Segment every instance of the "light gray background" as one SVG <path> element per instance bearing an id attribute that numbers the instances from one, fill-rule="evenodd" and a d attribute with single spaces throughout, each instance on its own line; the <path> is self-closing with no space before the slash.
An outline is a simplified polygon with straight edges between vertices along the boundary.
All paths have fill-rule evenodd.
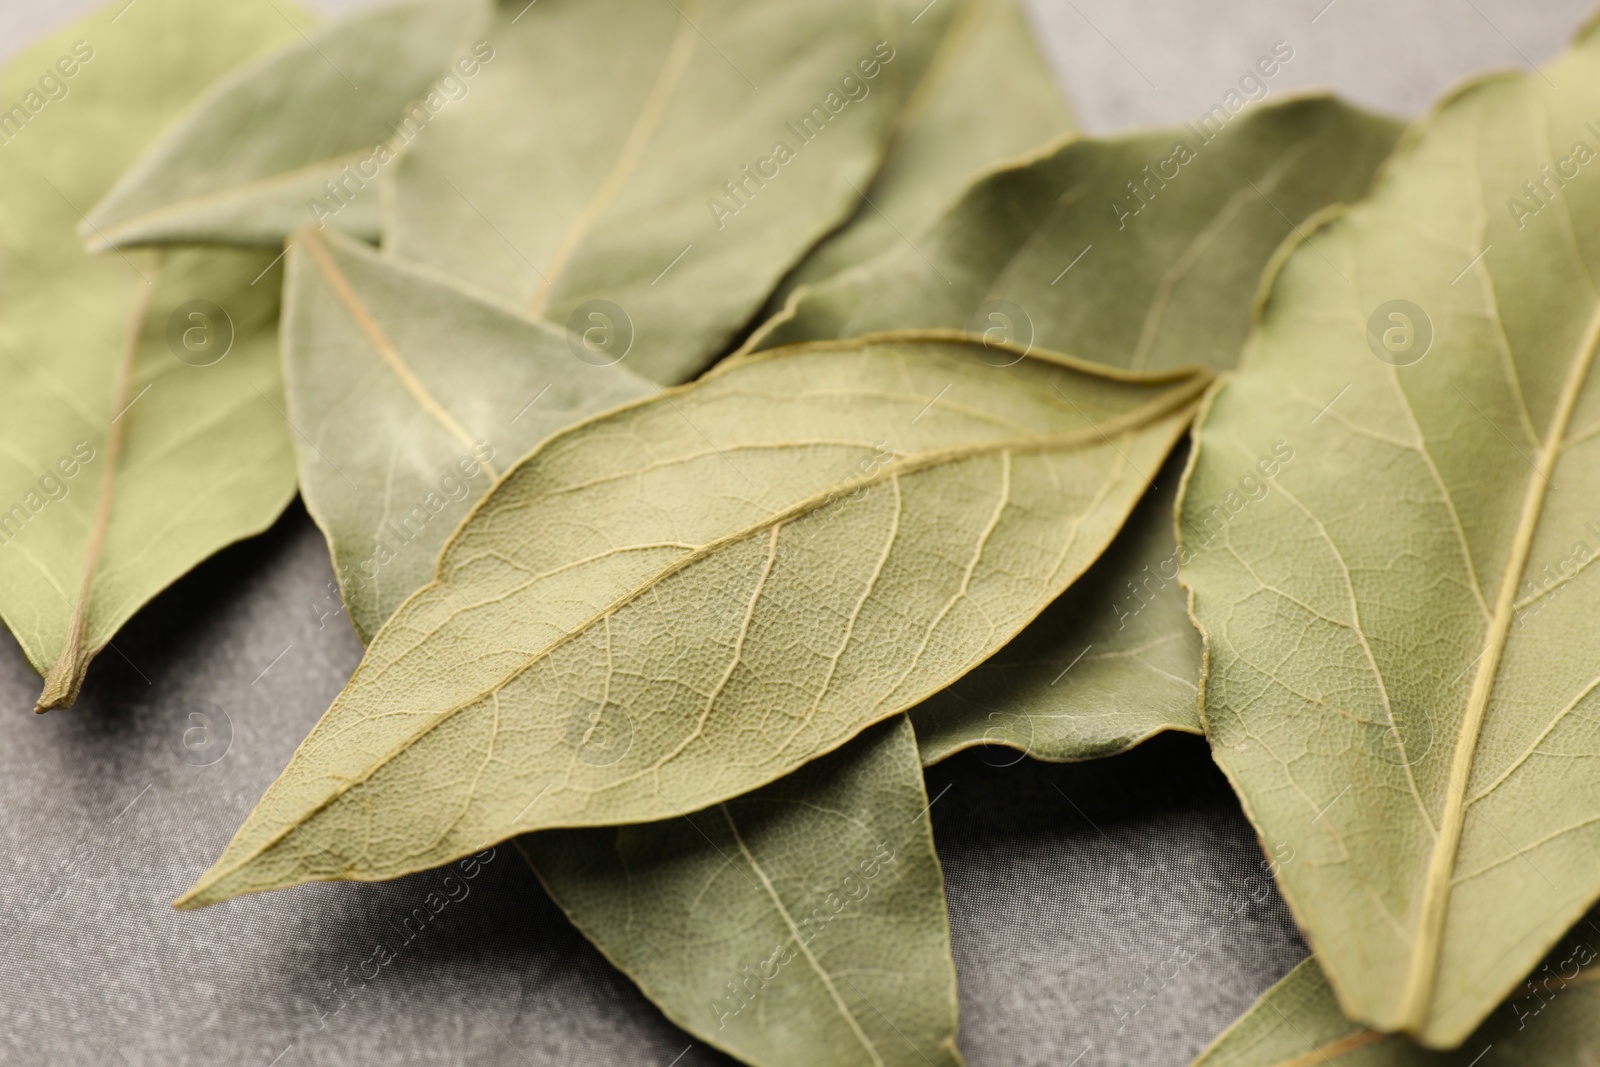
<path id="1" fill-rule="evenodd" d="M 96 664 L 78 707 L 39 718 L 28 713 L 40 685 L 9 638 L 0 638 L 0 1064 L 101 1065 L 615 1065 L 696 1067 L 729 1062 L 672 1027 L 570 927 L 514 853 L 503 849 L 471 888 L 340 1014 L 319 1021 L 328 983 L 366 957 L 376 933 L 437 887 L 435 872 L 377 885 L 314 885 L 181 915 L 166 906 L 215 856 L 358 662 L 361 650 L 328 592 L 331 570 L 319 536 L 297 504 L 268 535 L 222 553 L 141 613 Z M 929 773 L 962 989 L 962 1045 L 974 1067 L 1182 1065 L 1305 953 L 1277 896 L 1233 912 L 1261 858 L 1246 822 L 1197 739 L 1168 737 L 1118 759 L 1070 767 L 1011 762 L 1010 754 L 968 753 Z M 1452 83 L 1477 70 L 1547 60 L 1589 12 L 1583 0 L 1213 0 L 1029 0 L 1037 28 L 1085 127 L 1095 133 L 1191 119 L 1214 103 L 1279 39 L 1296 50 L 1271 91 L 1329 85 L 1368 107 L 1413 116 Z M 85 0 L 0 0 L 0 59 L 91 7 Z M 181 759 L 196 700 L 223 709 L 233 728 L 232 744 L 219 762 L 198 768 Z"/>

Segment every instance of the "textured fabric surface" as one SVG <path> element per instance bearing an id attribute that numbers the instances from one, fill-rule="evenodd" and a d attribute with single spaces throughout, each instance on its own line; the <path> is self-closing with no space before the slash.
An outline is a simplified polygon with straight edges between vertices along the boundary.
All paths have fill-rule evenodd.
<path id="1" fill-rule="evenodd" d="M 183 914 L 166 906 L 210 862 L 358 663 L 361 650 L 340 610 L 322 540 L 298 505 L 268 534 L 211 560 L 140 614 L 97 661 L 78 707 L 38 718 L 28 712 L 40 684 L 8 636 L 0 648 L 0 1063 L 24 1065 L 406 1065 L 631 1064 L 686 1067 L 730 1062 L 673 1028 L 570 927 L 511 849 L 502 848 L 447 898 L 441 870 L 386 883 L 307 886 Z M 962 1045 L 973 1065 L 1182 1065 L 1305 953 L 1283 903 L 1258 880 L 1262 851 L 1199 740 L 1167 737 L 1120 758 L 1073 766 L 1040 765 L 1006 752 L 966 752 L 928 775 L 962 987 Z M 1411 114 L 1471 70 L 1548 58 L 1587 12 L 1588 2 L 1386 0 L 1242 0 L 1181 7 L 1166 0 L 1034 0 L 1030 9 L 1086 127 L 1098 131 L 1192 118 L 1220 98 L 1275 40 L 1292 41 L 1297 53 L 1271 90 L 1328 83 L 1370 106 Z M 0 0 L 0 59 L 89 7 L 78 1 Z M 446 901 L 376 973 L 362 964 L 431 893 Z"/>
<path id="2" fill-rule="evenodd" d="M 1063 1065 L 1082 1053 L 1081 1064 L 1184 1064 L 1307 952 L 1272 885 L 1254 836 L 1200 738 L 1173 735 L 1157 739 L 1124 756 L 1081 764 L 1051 765 L 1016 759 L 1013 751 L 969 751 L 929 772 L 935 833 L 944 866 L 961 995 L 962 1044 L 974 1065 Z"/>

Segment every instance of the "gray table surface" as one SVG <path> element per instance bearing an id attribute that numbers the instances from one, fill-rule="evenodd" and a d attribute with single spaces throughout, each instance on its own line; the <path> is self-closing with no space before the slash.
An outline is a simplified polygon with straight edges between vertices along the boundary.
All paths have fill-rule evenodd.
<path id="1" fill-rule="evenodd" d="M 313 885 L 180 915 L 166 906 L 212 859 L 356 666 L 362 650 L 327 591 L 333 573 L 319 535 L 297 504 L 267 535 L 222 552 L 142 611 L 95 666 L 78 707 L 39 718 L 28 713 L 40 684 L 8 637 L 0 640 L 0 1063 L 24 1065 L 422 1065 L 616 1064 L 694 1067 L 730 1062 L 672 1027 L 574 931 L 513 852 L 502 849 L 470 891 L 340 1013 L 326 1017 L 329 985 L 365 957 L 375 932 L 435 888 L 430 872 L 378 885 Z M 1182 1065 L 1306 953 L 1278 897 L 1234 915 L 1226 906 L 1260 860 L 1250 828 L 1198 739 L 1171 737 L 1119 758 L 1065 768 L 970 752 L 929 772 L 960 980 L 963 1048 L 974 1067 Z M 1367 107 L 1413 116 L 1448 86 L 1480 68 L 1526 65 L 1555 55 L 1589 7 L 1573 0 L 1227 0 L 1179 5 L 1172 0 L 1030 0 L 1034 22 L 1086 128 L 1097 133 L 1194 118 L 1280 39 L 1296 49 L 1271 91 L 1329 85 Z M 92 6 L 83 0 L 0 0 L 0 60 Z M 231 733 L 225 756 L 204 767 L 185 762 L 182 738 L 201 709 Z"/>

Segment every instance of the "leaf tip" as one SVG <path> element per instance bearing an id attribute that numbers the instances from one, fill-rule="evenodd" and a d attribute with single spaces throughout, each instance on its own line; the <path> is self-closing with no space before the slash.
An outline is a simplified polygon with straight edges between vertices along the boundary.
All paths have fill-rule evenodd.
<path id="1" fill-rule="evenodd" d="M 171 903 L 173 910 L 183 911 L 197 910 L 210 902 L 201 899 L 202 885 L 198 883 Z"/>
<path id="2" fill-rule="evenodd" d="M 219 887 L 220 878 L 214 865 L 203 872 L 192 886 L 172 902 L 171 906 L 177 911 L 192 911 L 225 901 L 236 894 Z"/>

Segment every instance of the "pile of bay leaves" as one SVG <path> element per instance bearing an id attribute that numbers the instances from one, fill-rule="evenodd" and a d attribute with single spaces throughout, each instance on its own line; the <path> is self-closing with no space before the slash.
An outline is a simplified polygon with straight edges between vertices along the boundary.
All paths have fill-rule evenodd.
<path id="1" fill-rule="evenodd" d="M 0 612 L 44 681 L 39 710 L 71 705 L 92 659 L 150 597 L 222 546 L 267 528 L 297 493 L 325 535 L 364 662 L 216 862 L 177 903 L 185 909 L 316 880 L 394 878 L 514 841 L 576 926 L 682 1028 L 751 1065 L 958 1064 L 955 972 L 922 769 L 971 745 L 1007 745 L 1047 762 L 1107 757 L 1162 731 L 1203 732 L 1260 835 L 1269 869 L 1315 952 L 1201 1058 L 1219 1065 L 1600 1064 L 1600 779 L 1600 383 L 1600 177 L 1600 33 L 1587 32 L 1546 71 L 1489 76 L 1459 89 L 1410 129 L 1321 95 L 1217 108 L 1196 124 L 1108 139 L 1079 138 L 1012 0 L 673 0 L 410 0 L 321 26 L 291 5 L 122 0 L 13 60 L 0 83 L 2 241 Z"/>

